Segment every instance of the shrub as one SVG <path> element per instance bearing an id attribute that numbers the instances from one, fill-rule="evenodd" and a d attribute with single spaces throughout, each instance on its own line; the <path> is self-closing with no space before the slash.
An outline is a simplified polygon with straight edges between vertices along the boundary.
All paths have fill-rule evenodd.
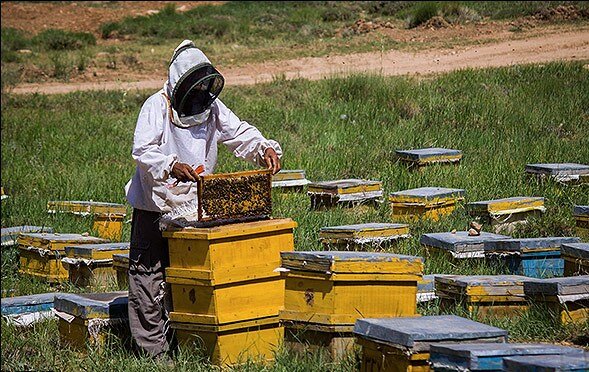
<path id="1" fill-rule="evenodd" d="M 413 28 L 419 26 L 438 14 L 439 10 L 438 4 L 434 2 L 423 2 L 417 4 L 414 8 L 409 14 L 407 22 L 409 28 Z"/>
<path id="2" fill-rule="evenodd" d="M 83 32 L 75 32 L 53 29 L 49 29 L 40 33 L 33 38 L 33 42 L 43 49 L 54 50 L 74 50 L 83 48 L 87 46 L 96 44 L 96 39 L 92 34 Z"/>

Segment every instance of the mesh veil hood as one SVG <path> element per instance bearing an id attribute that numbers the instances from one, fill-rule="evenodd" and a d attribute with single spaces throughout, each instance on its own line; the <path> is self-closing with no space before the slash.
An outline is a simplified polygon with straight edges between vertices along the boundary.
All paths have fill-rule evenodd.
<path id="1" fill-rule="evenodd" d="M 175 99 L 174 95 L 179 85 L 192 71 L 201 66 L 212 65 L 210 61 L 202 51 L 196 47 L 191 40 L 185 40 L 177 46 L 170 61 L 168 75 L 168 79 L 165 84 L 164 90 L 171 101 L 171 105 Z M 181 118 L 176 110 L 170 106 L 172 113 L 172 121 L 176 126 L 183 127 L 189 127 L 201 124 L 208 119 L 210 113 L 210 109 L 200 114 L 194 116 Z"/>

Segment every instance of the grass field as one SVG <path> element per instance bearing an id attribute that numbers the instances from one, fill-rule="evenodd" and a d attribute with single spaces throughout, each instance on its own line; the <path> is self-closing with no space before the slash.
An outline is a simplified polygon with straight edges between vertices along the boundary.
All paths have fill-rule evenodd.
<path id="1" fill-rule="evenodd" d="M 564 186 L 553 182 L 541 184 L 525 177 L 524 164 L 539 162 L 589 162 L 589 71 L 582 62 L 461 71 L 427 79 L 394 78 L 366 75 L 327 79 L 315 82 L 277 79 L 271 83 L 243 88 L 226 88 L 220 98 L 243 119 L 257 126 L 266 135 L 279 141 L 284 148 L 283 169 L 306 169 L 308 179 L 315 181 L 354 177 L 383 180 L 385 194 L 404 189 L 425 186 L 466 188 L 468 201 L 514 196 L 544 196 L 547 210 L 544 217 L 515 232 L 514 236 L 573 236 L 572 205 L 589 203 L 589 187 Z M 47 200 L 89 200 L 125 203 L 123 187 L 133 173 L 134 167 L 130 153 L 135 122 L 140 106 L 151 92 L 88 92 L 54 96 L 32 95 L 24 96 L 2 95 L 2 185 L 11 197 L 2 201 L 1 226 L 28 224 L 52 226 L 58 232 L 90 232 L 91 219 L 46 214 Z M 85 356 L 58 346 L 56 321 L 47 321 L 24 333 L 2 322 L 2 369 L 102 370 L 107 363 L 114 370 L 158 370 L 150 361 L 133 356 L 116 342 L 104 350 L 91 350 Z M 274 192 L 274 216 L 294 218 L 299 225 L 295 232 L 296 250 L 321 250 L 317 231 L 323 226 L 351 223 L 388 221 L 389 207 L 386 202 L 376 209 L 359 212 L 342 208 L 319 212 L 309 210 L 310 200 L 305 194 L 283 194 Z M 577 342 L 589 348 L 582 336 L 589 334 L 589 325 L 566 327 L 550 322 L 545 314 L 532 313 L 511 319 L 484 319 L 489 323 L 509 329 L 511 341 Z M 395 149 L 435 146 L 462 149 L 464 157 L 460 167 L 435 166 L 420 172 L 409 171 L 393 157 Z M 56 290 L 43 283 L 18 277 L 15 249 L 4 249 L 2 253 L 2 296 L 14 296 Z M 424 222 L 411 225 L 411 236 L 394 251 L 424 256 L 418 240 L 422 233 L 466 229 L 470 220 L 463 207 L 438 223 Z M 321 354 L 298 359 L 286 350 L 278 354 L 276 366 L 266 368 L 274 371 L 333 370 L 353 370 L 356 366 L 354 359 L 341 364 L 328 364 Z M 443 260 L 427 260 L 425 273 L 501 273 L 503 268 L 467 264 L 455 265 Z M 253 168 L 222 150 L 217 173 Z M 177 366 L 181 370 L 207 370 L 209 366 L 196 355 L 179 355 Z M 424 314 L 438 314 L 436 303 L 419 309 Z M 252 363 L 242 370 L 261 370 L 262 366 Z M 130 227 L 126 224 L 123 239 L 129 240 Z M 81 290 L 71 287 L 65 287 L 60 290 Z"/>
<path id="2" fill-rule="evenodd" d="M 169 51 L 186 38 L 193 40 L 219 66 L 233 66 L 255 62 L 314 56 L 338 55 L 358 52 L 436 48 L 447 48 L 486 41 L 481 39 L 459 36 L 447 37 L 440 41 L 407 42 L 408 38 L 397 35 L 394 31 L 417 26 L 438 15 L 457 26 L 482 21 L 500 21 L 520 19 L 562 5 L 569 5 L 581 10 L 589 9 L 589 3 L 580 1 L 494 2 L 483 1 L 459 2 L 383 2 L 379 1 L 345 2 L 320 1 L 316 2 L 230 2 L 220 5 L 204 5 L 179 13 L 172 3 L 154 15 L 127 17 L 120 21 L 96 25 L 95 29 L 80 33 L 67 32 L 50 29 L 34 36 L 11 28 L 2 27 L 2 87 L 24 82 L 67 81 L 77 78 L 86 81 L 96 80 L 95 71 L 100 76 L 106 74 L 125 79 L 163 69 L 169 57 Z M 537 31 L 546 25 L 558 23 L 586 24 L 586 16 L 573 20 L 551 19 L 537 24 Z M 359 19 L 383 26 L 381 30 L 361 30 L 354 26 Z M 95 6 L 116 6 L 115 2 Z M 18 52 L 24 49 L 29 53 Z"/>

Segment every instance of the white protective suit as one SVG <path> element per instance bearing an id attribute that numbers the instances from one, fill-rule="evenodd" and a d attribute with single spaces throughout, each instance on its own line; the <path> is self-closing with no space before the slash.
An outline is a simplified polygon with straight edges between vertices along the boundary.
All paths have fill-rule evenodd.
<path id="1" fill-rule="evenodd" d="M 275 141 L 266 139 L 257 128 L 240 119 L 218 99 L 213 102 L 210 109 L 188 121 L 181 122 L 178 113 L 171 107 L 170 98 L 175 86 L 190 69 L 202 63 L 211 63 L 202 51 L 194 47 L 185 48 L 193 44 L 186 40 L 176 48 L 175 52 L 182 50 L 172 61 L 164 88 L 148 98 L 142 107 L 138 118 L 134 135 L 132 154 L 137 166 L 135 174 L 125 187 L 127 199 L 133 208 L 156 212 L 169 212 L 173 209 L 197 198 L 197 190 L 196 183 L 180 183 L 172 188 L 175 179 L 170 177 L 173 165 L 177 162 L 185 163 L 195 168 L 200 165 L 204 165 L 206 175 L 213 173 L 217 162 L 217 143 L 223 143 L 236 156 L 259 166 L 265 166 L 263 156 L 266 149 L 271 146 L 280 157 L 283 153 L 280 145 Z M 185 127 L 189 124 L 199 123 L 191 127 Z"/>

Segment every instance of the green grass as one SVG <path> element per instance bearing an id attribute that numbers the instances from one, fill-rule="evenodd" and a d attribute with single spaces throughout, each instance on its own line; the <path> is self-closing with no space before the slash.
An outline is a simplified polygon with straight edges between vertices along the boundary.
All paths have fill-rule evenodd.
<path id="1" fill-rule="evenodd" d="M 404 189 L 425 186 L 466 188 L 468 201 L 523 195 L 545 197 L 547 212 L 543 218 L 532 220 L 528 226 L 515 232 L 513 236 L 574 236 L 572 205 L 589 203 L 589 188 L 565 186 L 553 182 L 539 183 L 524 176 L 524 164 L 535 162 L 589 162 L 589 73 L 582 62 L 574 62 L 480 70 L 466 70 L 428 79 L 366 75 L 312 81 L 279 79 L 267 84 L 241 88 L 227 87 L 220 98 L 243 119 L 257 126 L 267 136 L 278 140 L 284 148 L 284 169 L 306 169 L 308 179 L 315 181 L 354 177 L 383 180 L 385 194 Z M 49 200 L 92 200 L 125 203 L 123 188 L 135 169 L 130 154 L 135 122 L 140 106 L 151 92 L 86 92 L 49 96 L 39 95 L 17 96 L 4 94 L 2 98 L 2 185 L 10 197 L 2 202 L 1 215 L 2 226 L 29 224 L 53 226 L 57 232 L 90 232 L 91 220 L 67 215 L 47 215 L 46 204 Z M 54 322 L 48 322 L 22 334 L 2 323 L 2 369 L 79 369 L 83 362 L 94 370 L 113 360 L 114 369 L 157 370 L 151 363 L 114 346 L 102 351 L 92 351 L 85 357 L 58 346 Z M 292 218 L 300 225 L 295 231 L 296 250 L 319 250 L 318 231 L 323 226 L 353 223 L 389 221 L 389 206 L 385 202 L 378 208 L 359 211 L 341 208 L 325 211 L 310 211 L 310 199 L 304 194 L 273 192 L 274 216 Z M 510 329 L 510 340 L 571 341 L 586 333 L 587 327 L 566 327 L 548 323 L 545 317 L 532 315 L 506 319 L 490 319 L 486 321 Z M 394 159 L 395 149 L 435 146 L 462 149 L 464 157 L 459 167 L 434 166 L 419 172 L 410 171 Z M 470 219 L 462 206 L 438 223 L 422 222 L 411 225 L 411 237 L 395 248 L 395 252 L 426 256 L 418 240 L 422 233 L 466 229 Z M 37 281 L 21 278 L 17 273 L 17 257 L 14 249 L 3 249 L 2 254 L 2 296 L 38 293 L 58 289 Z M 426 273 L 480 274 L 505 272 L 501 267 L 468 263 L 455 265 L 447 261 L 431 258 L 426 261 Z M 324 365 L 313 355 L 297 360 L 285 350 L 274 370 L 303 370 Z M 251 169 L 249 165 L 221 149 L 217 173 Z M 179 358 L 182 369 L 207 369 L 206 365 L 193 355 L 184 355 Z M 419 309 L 424 314 L 439 314 L 437 304 Z M 354 369 L 351 361 L 332 368 L 347 370 Z M 126 223 L 122 240 L 129 240 L 130 228 Z M 81 291 L 67 285 L 60 290 Z M 249 370 L 262 368 L 252 363 Z"/>

